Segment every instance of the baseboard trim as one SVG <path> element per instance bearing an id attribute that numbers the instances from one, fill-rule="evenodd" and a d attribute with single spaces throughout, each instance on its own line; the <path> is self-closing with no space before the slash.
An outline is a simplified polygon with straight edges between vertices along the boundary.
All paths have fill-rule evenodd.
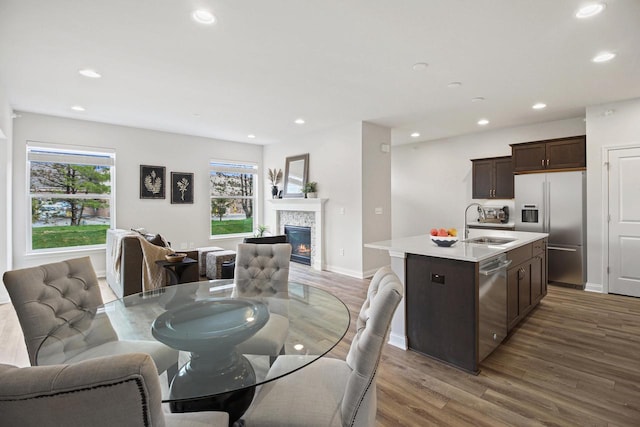
<path id="1" fill-rule="evenodd" d="M 604 293 L 604 289 L 602 285 L 603 284 L 591 283 L 586 283 L 585 288 L 584 290 L 589 292 L 600 293 Z"/>
<path id="2" fill-rule="evenodd" d="M 364 279 L 365 277 L 363 273 L 359 271 L 352 270 L 330 265 L 325 265 L 325 270 L 328 271 L 340 274 L 359 279 Z"/>
<path id="3" fill-rule="evenodd" d="M 388 344 L 400 348 L 404 350 L 408 349 L 407 341 L 406 337 L 391 333 L 389 337 Z"/>

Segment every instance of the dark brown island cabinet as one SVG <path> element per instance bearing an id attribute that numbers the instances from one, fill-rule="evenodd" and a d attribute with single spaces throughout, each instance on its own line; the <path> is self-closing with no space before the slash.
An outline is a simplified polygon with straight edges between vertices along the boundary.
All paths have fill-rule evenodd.
<path id="1" fill-rule="evenodd" d="M 586 168 L 586 135 L 523 143 L 512 144 L 513 173 L 520 173 L 562 170 L 580 170 Z"/>
<path id="2" fill-rule="evenodd" d="M 408 348 L 472 373 L 479 373 L 481 334 L 487 331 L 479 331 L 480 305 L 480 284 L 479 263 L 413 254 L 406 254 L 406 328 Z M 505 309 L 503 314 L 504 330 L 511 331 L 540 302 L 547 292 L 546 239 L 541 239 L 506 252 L 507 259 L 512 261 L 507 272 Z"/>
<path id="3" fill-rule="evenodd" d="M 472 199 L 510 199 L 514 198 L 514 187 L 513 164 L 511 155 L 510 156 L 497 157 L 477 159 L 472 159 Z"/>

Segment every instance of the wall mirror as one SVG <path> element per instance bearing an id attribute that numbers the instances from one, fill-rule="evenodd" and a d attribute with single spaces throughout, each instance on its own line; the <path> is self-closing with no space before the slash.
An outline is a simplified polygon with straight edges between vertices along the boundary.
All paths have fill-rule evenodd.
<path id="1" fill-rule="evenodd" d="M 283 198 L 289 198 L 304 197 L 302 190 L 308 179 L 308 170 L 309 154 L 302 154 L 304 155 L 292 156 L 286 158 L 284 185 Z"/>

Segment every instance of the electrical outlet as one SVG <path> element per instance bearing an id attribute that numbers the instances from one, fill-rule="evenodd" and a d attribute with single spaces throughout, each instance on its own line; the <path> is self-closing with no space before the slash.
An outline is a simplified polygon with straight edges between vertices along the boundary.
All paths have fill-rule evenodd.
<path id="1" fill-rule="evenodd" d="M 339 208 L 338 212 L 340 215 L 344 215 L 345 213 L 345 209 L 346 208 L 343 207 Z"/>
<path id="2" fill-rule="evenodd" d="M 343 256 L 344 256 L 344 250 L 345 249 L 341 248 L 339 250 L 340 255 Z"/>
<path id="3" fill-rule="evenodd" d="M 378 215 L 382 215 L 383 213 L 383 208 L 381 207 L 376 207 L 375 210 L 375 214 Z"/>

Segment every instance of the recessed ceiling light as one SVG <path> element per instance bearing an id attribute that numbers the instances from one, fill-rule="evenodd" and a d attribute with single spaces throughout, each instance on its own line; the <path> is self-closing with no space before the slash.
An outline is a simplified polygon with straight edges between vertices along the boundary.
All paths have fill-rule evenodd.
<path id="1" fill-rule="evenodd" d="M 301 118 L 299 118 L 295 120 L 294 123 L 300 125 L 305 124 L 305 120 Z"/>
<path id="2" fill-rule="evenodd" d="M 456 82 L 451 82 L 447 84 L 447 87 L 452 88 L 457 88 L 463 85 L 462 84 L 461 82 L 454 81 Z"/>
<path id="3" fill-rule="evenodd" d="M 216 19 L 214 15 L 210 12 L 206 10 L 200 9 L 193 12 L 192 16 L 195 21 L 202 24 L 206 24 L 209 25 L 214 23 Z"/>
<path id="4" fill-rule="evenodd" d="M 600 63 L 609 61 L 615 58 L 616 54 L 611 52 L 602 52 L 595 56 L 592 60 L 593 62 Z"/>
<path id="5" fill-rule="evenodd" d="M 256 135 L 252 134 L 247 135 L 247 137 L 251 139 L 257 138 L 256 137 Z"/>
<path id="6" fill-rule="evenodd" d="M 481 119 L 476 123 L 479 125 L 484 126 L 488 124 L 489 124 L 489 120 L 485 119 Z"/>
<path id="7" fill-rule="evenodd" d="M 90 78 L 95 78 L 95 79 L 103 77 L 102 76 L 102 75 L 92 69 L 81 69 L 77 72 L 83 76 Z"/>
<path id="8" fill-rule="evenodd" d="M 596 15 L 603 11 L 605 7 L 605 3 L 592 3 L 582 7 L 576 12 L 575 16 L 578 18 L 588 18 Z"/>
<path id="9" fill-rule="evenodd" d="M 485 98 L 483 97 L 475 97 L 470 100 L 473 102 L 480 102 L 485 101 Z"/>
<path id="10" fill-rule="evenodd" d="M 428 67 L 428 63 L 421 62 L 413 64 L 412 69 L 415 71 L 423 71 L 427 69 Z"/>
<path id="11" fill-rule="evenodd" d="M 86 110 L 85 109 L 83 106 L 77 105 L 75 105 L 71 107 L 72 110 L 81 112 Z"/>
<path id="12" fill-rule="evenodd" d="M 412 132 L 410 136 L 414 138 L 416 138 L 420 136 L 420 133 L 418 132 Z"/>
<path id="13" fill-rule="evenodd" d="M 546 108 L 547 105 L 544 103 L 537 103 L 532 106 L 533 109 L 542 109 Z"/>

